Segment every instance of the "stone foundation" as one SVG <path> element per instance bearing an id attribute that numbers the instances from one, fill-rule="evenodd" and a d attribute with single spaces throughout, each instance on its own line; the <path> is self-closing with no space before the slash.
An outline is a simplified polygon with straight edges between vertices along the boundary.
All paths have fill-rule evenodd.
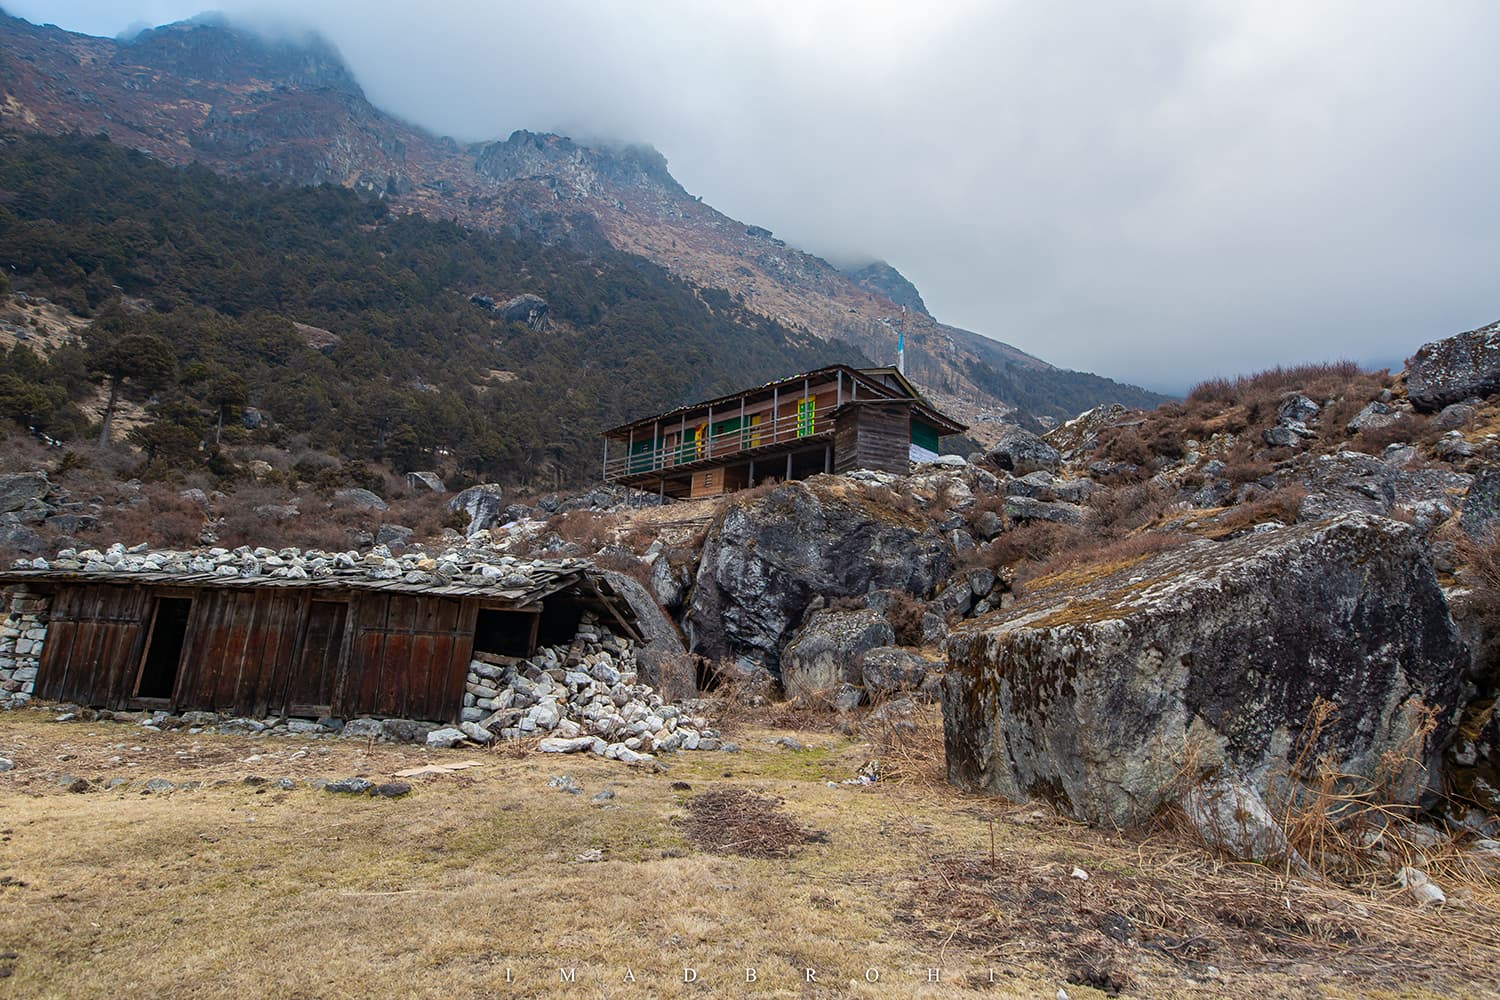
<path id="1" fill-rule="evenodd" d="M 23 584 L 4 589 L 3 595 L 5 618 L 0 627 L 0 706 L 13 708 L 22 706 L 31 700 L 47 630 L 49 597 L 33 592 Z"/>

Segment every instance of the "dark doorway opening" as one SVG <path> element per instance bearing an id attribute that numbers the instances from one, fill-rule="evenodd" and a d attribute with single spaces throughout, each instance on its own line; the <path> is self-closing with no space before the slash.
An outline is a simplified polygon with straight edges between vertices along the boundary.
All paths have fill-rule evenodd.
<path id="1" fill-rule="evenodd" d="M 535 651 L 536 633 L 539 615 L 533 613 L 480 609 L 477 615 L 473 647 L 475 651 L 514 657 L 529 657 Z"/>
<path id="2" fill-rule="evenodd" d="M 158 598 L 136 689 L 136 697 L 155 699 L 171 699 L 177 678 L 192 602 L 190 598 L 164 598 Z"/>

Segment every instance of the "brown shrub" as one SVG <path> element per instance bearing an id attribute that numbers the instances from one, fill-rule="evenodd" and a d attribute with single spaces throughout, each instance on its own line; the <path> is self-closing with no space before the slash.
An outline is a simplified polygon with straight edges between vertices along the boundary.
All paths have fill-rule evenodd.
<path id="1" fill-rule="evenodd" d="M 1429 415 L 1414 414 L 1403 414 L 1395 421 L 1382 427 L 1374 427 L 1361 430 L 1349 442 L 1350 449 L 1368 454 L 1378 455 L 1391 444 L 1409 444 L 1419 447 L 1434 445 L 1443 432 L 1435 426 Z"/>
<path id="2" fill-rule="evenodd" d="M 590 553 L 598 551 L 614 541 L 617 518 L 613 515 L 604 514 L 592 511 L 581 510 L 562 513 L 551 517 L 546 524 L 546 530 L 554 532 L 565 541 L 576 545 Z"/>
<path id="3" fill-rule="evenodd" d="M 1147 482 L 1096 493 L 1090 500 L 1086 526 L 1095 537 L 1103 539 L 1115 539 L 1154 522 L 1166 511 L 1172 500 L 1172 492 L 1151 482 Z"/>
<path id="4" fill-rule="evenodd" d="M 1300 391 L 1316 399 L 1333 398 L 1343 394 L 1350 384 L 1367 375 L 1357 362 L 1348 359 L 1322 363 L 1311 363 L 1287 367 L 1281 366 L 1233 379 L 1217 378 L 1207 380 L 1192 387 L 1187 396 L 1187 404 L 1208 403 L 1222 407 L 1236 405 L 1263 405 L 1273 399 L 1277 405 L 1288 392 Z"/>
<path id="5" fill-rule="evenodd" d="M 919 646 L 922 642 L 922 621 L 926 606 L 918 599 L 903 591 L 894 591 L 887 608 L 886 617 L 894 632 L 897 644 L 904 646 Z"/>
<path id="6" fill-rule="evenodd" d="M 1286 484 L 1260 497 L 1238 505 L 1225 514 L 1217 523 L 1228 532 L 1240 531 L 1262 523 L 1276 521 L 1286 524 L 1294 523 L 1307 492 L 1302 486 L 1295 484 Z"/>
<path id="7" fill-rule="evenodd" d="M 180 549 L 198 546 L 205 521 L 203 512 L 195 503 L 179 495 L 176 489 L 160 484 L 146 484 L 139 493 L 146 503 L 124 503 L 107 510 L 101 515 L 101 523 L 112 541 L 120 541 L 128 546 L 144 542 L 154 547 Z"/>

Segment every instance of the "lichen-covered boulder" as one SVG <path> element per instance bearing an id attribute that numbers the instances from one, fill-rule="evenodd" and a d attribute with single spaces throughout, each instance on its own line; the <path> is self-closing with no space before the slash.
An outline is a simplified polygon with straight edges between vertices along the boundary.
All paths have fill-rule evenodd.
<path id="1" fill-rule="evenodd" d="M 1023 476 L 1036 471 L 1055 472 L 1061 459 L 1060 452 L 1038 436 L 1018 426 L 1006 426 L 1000 433 L 997 443 L 991 448 L 986 457 L 990 463 L 1017 476 Z"/>
<path id="2" fill-rule="evenodd" d="M 1313 748 L 1347 773 L 1372 775 L 1383 753 L 1410 737 L 1422 705 L 1436 710 L 1437 726 L 1426 749 L 1432 753 L 1452 732 L 1467 657 L 1418 531 L 1396 521 L 1353 512 L 1330 521 L 1283 528 L 1223 542 L 1197 541 L 1080 583 L 1076 568 L 1011 607 L 963 625 L 948 640 L 949 669 L 942 686 L 948 778 L 957 785 L 1021 800 L 1040 796 L 1078 819 L 1117 826 L 1141 821 L 1176 793 L 1191 771 L 1227 770 L 1263 794 L 1283 775 L 1317 701 L 1324 698 L 1338 709 Z"/>
<path id="3" fill-rule="evenodd" d="M 943 665 L 926 659 L 914 651 L 899 646 L 885 646 L 865 652 L 859 664 L 862 682 L 867 696 L 872 700 L 904 691 L 915 691 L 922 688 L 930 675 L 941 671 Z"/>
<path id="4" fill-rule="evenodd" d="M 714 661 L 743 657 L 778 673 L 781 651 L 816 595 L 828 599 L 865 594 L 874 589 L 894 588 L 924 599 L 950 574 L 953 558 L 951 544 L 929 520 L 870 497 L 859 484 L 842 477 L 820 477 L 784 484 L 766 494 L 734 500 L 719 513 L 705 540 L 686 619 L 692 649 Z"/>
<path id="5" fill-rule="evenodd" d="M 781 677 L 784 690 L 789 698 L 804 698 L 830 692 L 841 683 L 857 684 L 861 679 L 861 658 L 867 651 L 891 645 L 895 641 L 894 630 L 886 619 L 871 609 L 823 610 L 815 612 L 786 646 L 781 657 Z"/>
<path id="6" fill-rule="evenodd" d="M 480 484 L 461 491 L 449 500 L 447 506 L 449 510 L 467 515 L 471 519 L 464 532 L 470 536 L 501 523 L 503 488 L 497 484 Z"/>
<path id="7" fill-rule="evenodd" d="M 1500 391 L 1500 320 L 1480 328 L 1424 345 L 1406 363 L 1406 381 L 1408 396 L 1415 408 L 1430 412 L 1472 397 L 1484 397 Z"/>

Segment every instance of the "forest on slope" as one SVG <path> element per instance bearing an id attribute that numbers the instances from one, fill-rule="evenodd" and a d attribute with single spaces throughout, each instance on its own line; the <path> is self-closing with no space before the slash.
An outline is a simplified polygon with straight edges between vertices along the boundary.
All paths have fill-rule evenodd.
<path id="1" fill-rule="evenodd" d="M 597 468 L 600 429 L 623 420 L 835 361 L 863 362 L 853 347 L 805 338 L 745 310 L 725 292 L 695 288 L 642 258 L 598 244 L 545 244 L 523 235 L 474 232 L 455 223 L 391 211 L 381 200 L 343 188 L 275 186 L 223 177 L 199 166 L 172 167 L 96 136 L 0 135 L 0 291 L 43 296 L 92 321 L 81 339 L 39 354 L 23 341 L 8 349 L 0 376 L 0 413 L 62 440 L 97 433 L 77 405 L 116 376 L 119 389 L 147 403 L 148 424 L 130 431 L 154 475 L 199 468 L 233 474 L 217 444 L 219 418 L 250 405 L 269 418 L 253 433 L 235 427 L 228 438 L 388 463 L 397 471 L 442 467 L 464 478 L 524 484 L 541 471 L 566 483 L 586 483 Z M 549 305 L 546 324 L 535 330 L 473 303 L 471 295 L 503 300 L 523 292 L 541 296 Z"/>

